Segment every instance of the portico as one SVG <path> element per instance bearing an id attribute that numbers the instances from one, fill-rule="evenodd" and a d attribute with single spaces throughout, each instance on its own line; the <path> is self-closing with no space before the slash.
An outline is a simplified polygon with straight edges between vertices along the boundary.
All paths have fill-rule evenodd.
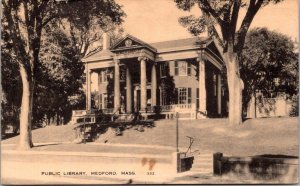
<path id="1" fill-rule="evenodd" d="M 222 61 L 220 57 L 213 52 L 213 41 L 197 39 L 190 39 L 190 43 L 185 40 L 183 46 L 166 48 L 166 42 L 148 44 L 130 35 L 128 35 L 112 46 L 89 55 L 83 61 L 86 66 L 86 87 L 87 99 L 86 104 L 87 110 L 99 109 L 106 113 L 113 113 L 117 114 L 139 112 L 142 114 L 154 113 L 155 109 L 170 118 L 176 111 L 186 115 L 190 118 L 204 118 L 210 115 L 221 116 L 224 109 L 222 105 L 224 98 L 224 92 L 222 87 L 220 70 L 222 67 Z M 98 73 L 98 105 L 92 105 L 91 86 L 91 73 Z M 182 45 L 179 40 L 175 45 Z"/>

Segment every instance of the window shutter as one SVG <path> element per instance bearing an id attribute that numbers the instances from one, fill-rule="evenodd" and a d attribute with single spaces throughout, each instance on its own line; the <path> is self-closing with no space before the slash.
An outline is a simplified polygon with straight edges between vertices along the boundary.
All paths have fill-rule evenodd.
<path id="1" fill-rule="evenodd" d="M 191 104 L 191 88 L 188 88 L 188 104 Z"/>
<path id="2" fill-rule="evenodd" d="M 191 76 L 191 63 L 187 61 L 187 75 L 190 76 Z"/>
<path id="3" fill-rule="evenodd" d="M 178 76 L 179 72 L 178 65 L 178 61 L 175 61 L 175 76 Z"/>

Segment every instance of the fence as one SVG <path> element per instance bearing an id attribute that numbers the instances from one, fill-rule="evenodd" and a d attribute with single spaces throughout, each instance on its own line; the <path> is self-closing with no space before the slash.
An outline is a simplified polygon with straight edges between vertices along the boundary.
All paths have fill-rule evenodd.
<path id="1" fill-rule="evenodd" d="M 250 102 L 247 112 L 247 117 L 250 118 L 272 117 L 282 117 L 289 116 L 293 108 L 293 101 L 291 100 L 286 99 L 282 97 L 278 98 L 258 98 L 256 99 L 253 97 Z"/>

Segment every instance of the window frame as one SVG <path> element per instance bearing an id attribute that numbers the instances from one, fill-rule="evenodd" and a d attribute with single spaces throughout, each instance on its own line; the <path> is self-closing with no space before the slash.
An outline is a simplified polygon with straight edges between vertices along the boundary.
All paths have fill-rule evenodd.
<path id="1" fill-rule="evenodd" d="M 174 65 L 174 75 L 177 76 L 191 76 L 192 66 L 190 62 L 189 61 L 181 60 L 176 60 Z M 180 75 L 180 70 L 179 66 L 181 66 L 178 64 L 183 63 L 185 67 L 185 73 L 181 74 Z"/>
<path id="2" fill-rule="evenodd" d="M 167 72 L 169 64 L 166 62 L 162 62 L 160 66 L 160 77 L 163 78 L 167 76 L 168 72 Z"/>
<path id="3" fill-rule="evenodd" d="M 176 87 L 177 95 L 177 104 L 191 104 L 192 102 L 192 88 L 188 87 L 178 87 L 177 89 Z M 181 98 L 186 97 L 183 99 Z"/>

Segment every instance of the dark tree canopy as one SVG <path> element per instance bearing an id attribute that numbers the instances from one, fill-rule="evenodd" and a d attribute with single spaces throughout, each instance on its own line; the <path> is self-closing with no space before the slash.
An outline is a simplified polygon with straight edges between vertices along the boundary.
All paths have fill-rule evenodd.
<path id="1" fill-rule="evenodd" d="M 247 85 L 244 90 L 243 97 L 244 108 L 246 107 L 251 97 L 256 91 L 260 91 L 266 97 L 275 97 L 279 93 L 285 93 L 290 96 L 298 93 L 298 62 L 297 54 L 294 53 L 295 49 L 294 42 L 289 37 L 277 32 L 268 30 L 267 28 L 255 28 L 248 33 L 243 51 L 240 59 L 241 63 L 240 69 L 241 77 Z"/>
<path id="2" fill-rule="evenodd" d="M 214 40 L 218 50 L 222 56 L 226 69 L 227 81 L 229 96 L 229 124 L 234 125 L 238 125 L 242 123 L 242 92 L 244 88 L 244 84 L 241 78 L 239 68 L 240 64 L 239 57 L 241 55 L 245 41 L 246 35 L 257 12 L 262 8 L 271 3 L 278 3 L 283 0 L 216 0 L 212 1 L 208 0 L 174 0 L 178 8 L 187 11 L 191 9 L 195 5 L 197 5 L 201 12 L 201 17 L 196 17 L 193 15 L 182 17 L 178 21 L 193 34 L 198 35 L 206 30 L 210 38 Z M 240 14 L 240 9 L 245 9 L 245 15 Z M 239 19 L 241 20 L 241 25 L 237 24 Z"/>
<path id="3" fill-rule="evenodd" d="M 119 5 L 113 0 L 100 0 L 96 1 L 92 0 L 79 1 L 37 0 L 2 0 L 2 28 L 5 29 L 5 39 L 1 46 L 6 48 L 4 50 L 6 58 L 6 62 L 12 61 L 17 63 L 16 68 L 19 72 L 22 84 L 22 97 L 20 111 L 20 136 L 19 147 L 23 149 L 30 149 L 33 145 L 31 135 L 32 116 L 35 122 L 41 120 L 41 113 L 36 113 L 49 110 L 47 106 L 39 103 L 49 101 L 49 104 L 59 101 L 61 104 L 66 103 L 66 99 L 73 94 L 78 92 L 80 78 L 79 77 L 83 70 L 80 60 L 86 53 L 91 44 L 101 39 L 100 31 L 112 30 L 120 25 L 125 14 Z M 43 53 L 51 54 L 49 58 L 42 58 Z M 45 99 L 51 95 L 55 95 L 57 99 Z M 51 48 L 51 44 L 56 45 L 57 49 Z M 61 32 L 60 27 L 64 27 L 65 32 Z M 62 46 L 69 48 L 60 50 Z M 54 64 L 46 63 L 53 60 Z M 68 84 L 71 86 L 62 86 L 62 84 Z M 12 90 L 4 89 L 6 93 Z M 13 61 L 8 58 L 13 56 Z M 61 107 L 57 109 L 63 112 Z M 10 88 L 7 85 L 3 88 Z M 56 84 L 52 87 L 52 83 Z"/>

